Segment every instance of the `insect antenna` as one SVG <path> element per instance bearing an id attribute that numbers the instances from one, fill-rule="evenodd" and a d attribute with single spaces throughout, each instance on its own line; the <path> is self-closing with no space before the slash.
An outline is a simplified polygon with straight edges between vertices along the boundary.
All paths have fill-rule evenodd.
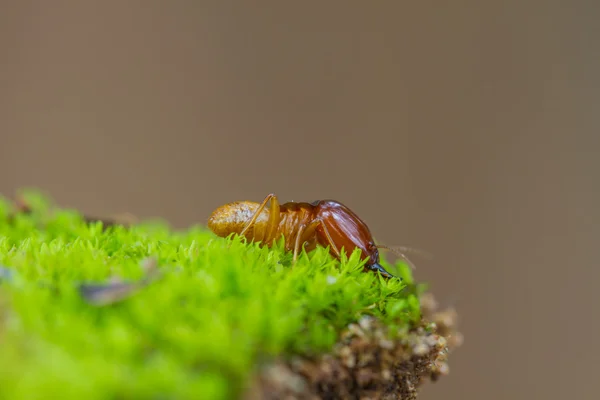
<path id="1" fill-rule="evenodd" d="M 415 270 L 416 268 L 414 264 L 406 255 L 406 253 L 412 253 L 417 254 L 427 259 L 434 258 L 431 254 L 419 249 L 412 248 L 403 246 L 391 246 L 379 244 L 375 246 L 380 249 L 388 250 L 392 252 L 401 258 L 408 263 L 411 269 Z"/>

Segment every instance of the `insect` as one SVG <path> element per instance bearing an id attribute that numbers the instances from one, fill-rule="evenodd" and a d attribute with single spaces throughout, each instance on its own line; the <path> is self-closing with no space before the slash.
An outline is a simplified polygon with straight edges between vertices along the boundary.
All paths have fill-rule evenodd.
<path id="1" fill-rule="evenodd" d="M 208 226 L 217 236 L 226 237 L 233 233 L 243 236 L 248 240 L 260 241 L 264 245 L 270 246 L 283 235 L 286 251 L 293 251 L 293 263 L 295 263 L 302 248 L 308 251 L 314 250 L 317 245 L 330 248 L 330 253 L 339 260 L 344 249 L 349 255 L 358 247 L 361 251 L 363 261 L 366 257 L 365 269 L 378 272 L 385 278 L 395 277 L 380 265 L 379 249 L 388 249 L 403 258 L 412 266 L 412 264 L 404 254 L 402 250 L 413 250 L 408 248 L 391 247 L 376 244 L 368 227 L 353 211 L 339 202 L 332 200 L 318 200 L 311 203 L 305 202 L 290 202 L 279 204 L 278 197 L 271 193 L 260 203 L 248 201 L 237 201 L 222 206 L 213 211 L 208 221 Z M 270 200 L 270 207 L 266 207 Z"/>

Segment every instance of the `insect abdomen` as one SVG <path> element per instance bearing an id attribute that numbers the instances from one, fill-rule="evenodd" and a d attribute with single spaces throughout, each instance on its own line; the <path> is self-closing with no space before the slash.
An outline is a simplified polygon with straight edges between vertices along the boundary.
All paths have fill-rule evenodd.
<path id="1" fill-rule="evenodd" d="M 226 237 L 232 233 L 239 234 L 246 225 L 251 219 L 258 208 L 259 204 L 255 202 L 245 201 L 240 201 L 224 205 L 216 209 L 209 218 L 208 223 L 208 227 L 217 235 L 221 237 Z M 246 237 L 253 237 L 256 228 L 265 226 L 268 220 L 269 212 L 265 209 L 259 215 L 254 226 L 248 230 Z"/>

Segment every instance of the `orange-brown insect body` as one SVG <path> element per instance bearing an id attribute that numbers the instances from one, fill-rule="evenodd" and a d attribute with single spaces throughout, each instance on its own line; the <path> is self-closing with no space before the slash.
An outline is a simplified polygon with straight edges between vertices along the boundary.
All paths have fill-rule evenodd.
<path id="1" fill-rule="evenodd" d="M 233 233 L 242 235 L 250 241 L 259 241 L 268 246 L 283 236 L 286 250 L 294 252 L 294 262 L 303 246 L 309 252 L 319 245 L 325 247 L 329 246 L 331 254 L 339 259 L 343 250 L 351 254 L 356 248 L 360 248 L 363 259 L 367 259 L 366 268 L 380 272 L 387 277 L 392 277 L 379 263 L 379 251 L 366 224 L 345 205 L 333 200 L 322 200 L 311 203 L 301 202 L 291 202 L 279 204 L 276 196 L 269 194 L 262 203 L 240 201 L 227 204 L 216 209 L 208 219 L 208 226 L 217 236 L 225 237 Z M 266 204 L 270 199 L 270 206 L 267 210 Z"/>
<path id="2" fill-rule="evenodd" d="M 285 203 L 280 206 L 280 212 L 278 224 L 274 227 L 269 225 L 270 210 L 263 208 L 258 215 L 255 222 L 242 234 L 250 241 L 260 241 L 267 245 L 271 245 L 275 241 L 283 236 L 285 240 L 285 246 L 288 251 L 293 250 L 295 238 L 301 225 L 310 223 L 314 218 L 314 207 L 308 203 Z M 220 207 L 213 212 L 208 221 L 208 226 L 217 236 L 225 237 L 232 233 L 241 234 L 244 229 L 260 207 L 261 203 L 246 201 L 238 201 Z"/>

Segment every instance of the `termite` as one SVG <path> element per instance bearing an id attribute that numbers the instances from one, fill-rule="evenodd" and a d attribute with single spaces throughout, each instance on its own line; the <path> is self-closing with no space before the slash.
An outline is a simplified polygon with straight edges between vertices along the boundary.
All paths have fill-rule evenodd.
<path id="1" fill-rule="evenodd" d="M 379 249 L 389 249 L 408 262 L 411 267 L 413 266 L 401 249 L 412 250 L 407 248 L 390 247 L 376 244 L 368 227 L 354 212 L 340 202 L 332 200 L 319 200 L 312 202 L 289 202 L 280 204 L 277 197 L 271 193 L 260 203 L 249 201 L 237 201 L 222 206 L 213 211 L 208 221 L 208 226 L 217 236 L 226 237 L 233 233 L 243 236 L 250 241 L 260 242 L 264 245 L 270 246 L 283 236 L 286 251 L 293 251 L 293 263 L 295 264 L 303 246 L 307 252 L 315 249 L 317 245 L 329 247 L 331 255 L 339 260 L 344 249 L 349 255 L 357 248 L 361 250 L 361 260 L 367 259 L 364 269 L 378 272 L 385 278 L 395 277 L 380 265 Z M 270 200 L 270 207 L 266 207 Z"/>

